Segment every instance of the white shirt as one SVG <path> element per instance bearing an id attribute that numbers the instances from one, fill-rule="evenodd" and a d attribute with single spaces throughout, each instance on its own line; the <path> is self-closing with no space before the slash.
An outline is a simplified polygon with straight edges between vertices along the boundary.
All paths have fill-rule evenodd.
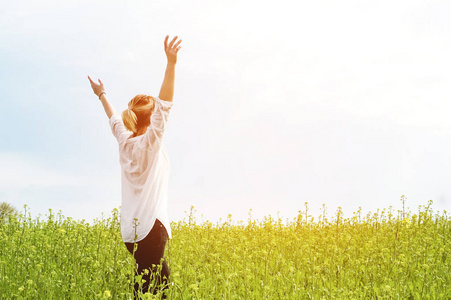
<path id="1" fill-rule="evenodd" d="M 109 120 L 112 131 L 118 142 L 121 170 L 122 192 L 122 200 L 120 217 L 122 238 L 124 242 L 133 243 L 135 239 L 135 232 L 134 219 L 138 218 L 138 226 L 136 226 L 136 242 L 145 238 L 152 228 L 157 218 L 164 225 L 170 239 L 172 236 L 167 212 L 168 192 L 168 183 L 170 163 L 166 149 L 162 141 L 164 131 L 166 127 L 168 118 L 173 102 L 161 100 L 157 96 L 155 104 L 155 109 L 151 116 L 151 123 L 144 134 L 131 138 L 132 133 L 126 130 L 121 117 L 115 113 Z"/>

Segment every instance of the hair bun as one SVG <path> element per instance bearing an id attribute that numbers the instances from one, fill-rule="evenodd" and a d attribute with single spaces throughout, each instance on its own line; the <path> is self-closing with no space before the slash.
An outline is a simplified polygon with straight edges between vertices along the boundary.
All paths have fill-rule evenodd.
<path id="1" fill-rule="evenodd" d="M 126 128 L 136 134 L 136 132 L 145 126 L 149 126 L 150 122 L 150 117 L 154 110 L 155 106 L 155 97 L 139 94 L 129 101 L 127 109 L 123 111 L 122 116 L 123 122 Z"/>

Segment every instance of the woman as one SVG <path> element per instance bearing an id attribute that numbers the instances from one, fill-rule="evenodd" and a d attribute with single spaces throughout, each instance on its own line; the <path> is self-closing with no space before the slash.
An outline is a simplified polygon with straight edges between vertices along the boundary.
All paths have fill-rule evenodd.
<path id="1" fill-rule="evenodd" d="M 143 294 L 150 288 L 149 283 L 156 275 L 156 285 L 163 283 L 166 289 L 170 272 L 164 254 L 167 239 L 172 237 L 167 212 L 167 194 L 169 170 L 170 166 L 167 152 L 162 140 L 173 101 L 175 70 L 177 55 L 182 40 L 177 41 L 176 35 L 168 45 L 169 36 L 165 36 L 164 45 L 167 61 L 167 65 L 163 81 L 158 98 L 141 94 L 134 97 L 128 104 L 128 108 L 122 112 L 122 119 L 107 99 L 105 89 L 101 79 L 97 85 L 88 75 L 92 89 L 101 101 L 108 117 L 111 129 L 119 145 L 122 185 L 121 224 L 121 234 L 128 251 L 134 255 L 138 266 L 138 275 L 145 270 L 143 277 L 146 281 L 143 285 Z M 156 274 L 156 267 L 151 267 L 160 265 L 162 259 L 161 273 Z M 135 299 L 137 298 L 138 284 L 135 284 Z M 153 288 L 154 295 L 158 290 Z M 136 244 L 138 249 L 133 249 Z"/>

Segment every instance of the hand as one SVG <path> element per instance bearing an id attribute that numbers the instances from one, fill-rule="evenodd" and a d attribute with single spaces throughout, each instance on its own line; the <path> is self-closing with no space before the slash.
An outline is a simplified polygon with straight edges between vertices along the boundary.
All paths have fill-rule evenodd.
<path id="1" fill-rule="evenodd" d="M 177 61 L 177 53 L 181 47 L 182 46 L 177 46 L 182 42 L 181 38 L 177 43 L 174 44 L 177 38 L 177 36 L 175 36 L 169 44 L 169 46 L 167 42 L 169 37 L 169 35 L 167 35 L 164 41 L 165 52 L 168 60 L 168 63 L 174 63 L 174 65 Z"/>
<path id="2" fill-rule="evenodd" d="M 94 93 L 99 97 L 100 94 L 105 91 L 103 83 L 100 79 L 98 79 L 99 83 L 100 84 L 95 83 L 88 75 L 89 82 L 90 80 L 91 86 L 92 88 Z"/>

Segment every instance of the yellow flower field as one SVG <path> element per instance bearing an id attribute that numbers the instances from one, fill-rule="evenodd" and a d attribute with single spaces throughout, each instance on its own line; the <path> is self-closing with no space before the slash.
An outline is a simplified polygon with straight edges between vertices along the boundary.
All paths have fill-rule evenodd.
<path id="1" fill-rule="evenodd" d="M 196 222 L 193 207 L 188 220 L 172 223 L 173 239 L 168 241 L 166 252 L 171 273 L 168 299 L 451 299 L 451 221 L 446 212 L 433 214 L 430 201 L 427 206 L 420 206 L 417 212 L 384 210 L 362 216 L 360 209 L 350 218 L 344 218 L 340 208 L 330 220 L 323 214 L 316 221 L 309 217 L 307 207 L 295 219 L 285 221 L 268 216 L 262 220 L 249 220 L 245 222 L 234 222 L 230 215 L 222 223 Z M 2 299 L 132 299 L 132 282 L 141 278 L 134 275 L 134 261 L 120 238 L 119 212 L 116 208 L 108 218 L 90 224 L 50 212 L 44 219 L 33 219 L 24 212 L 17 220 L 13 217 L 0 225 L 0 290 Z M 145 294 L 144 299 L 159 299 L 158 295 Z"/>

